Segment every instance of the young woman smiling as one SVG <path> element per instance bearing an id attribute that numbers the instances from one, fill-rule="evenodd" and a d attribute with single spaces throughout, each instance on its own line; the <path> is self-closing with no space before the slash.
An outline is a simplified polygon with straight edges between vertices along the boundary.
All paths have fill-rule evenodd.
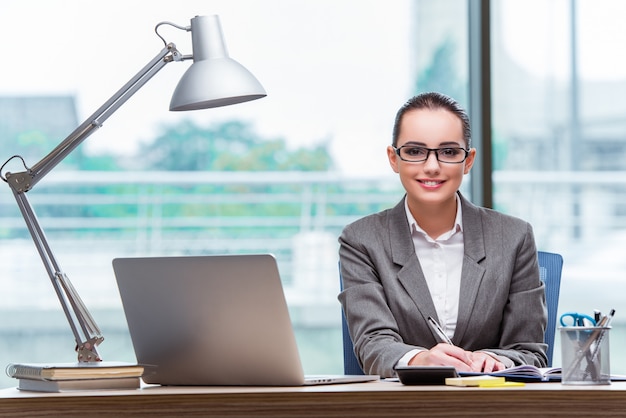
<path id="1" fill-rule="evenodd" d="M 470 172 L 477 152 L 471 146 L 471 131 L 467 113 L 451 98 L 439 93 L 425 93 L 414 97 L 402 106 L 396 116 L 391 145 L 386 149 L 390 165 L 398 175 L 406 193 L 403 199 L 393 208 L 365 217 L 345 227 L 339 239 L 343 289 L 339 297 L 347 319 L 356 354 L 365 372 L 388 377 L 396 375 L 393 367 L 407 365 L 454 366 L 457 370 L 490 372 L 521 364 L 546 365 L 546 346 L 543 341 L 546 318 L 545 294 L 539 275 L 536 247 L 531 225 L 519 219 L 473 205 L 459 192 L 464 176 Z M 439 324 L 445 336 L 438 335 L 429 324 L 429 317 Z"/>

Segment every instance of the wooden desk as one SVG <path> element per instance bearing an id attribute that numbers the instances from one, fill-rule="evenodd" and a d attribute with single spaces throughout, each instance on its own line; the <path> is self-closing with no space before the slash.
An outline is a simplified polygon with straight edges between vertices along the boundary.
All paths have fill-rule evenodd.
<path id="1" fill-rule="evenodd" d="M 520 388 L 463 388 L 440 386 L 406 386 L 393 382 L 371 382 L 373 383 L 287 388 L 265 387 L 147 387 L 132 391 L 93 391 L 77 393 L 44 393 L 22 392 L 12 389 L 0 390 L 0 416 L 20 417 L 57 416 L 71 417 L 118 416 L 194 416 L 246 417 L 257 416 L 280 417 L 311 416 L 330 417 L 438 417 L 453 416 L 476 417 L 590 416 L 613 417 L 626 416 L 626 382 L 616 382 L 606 386 L 564 386 L 559 383 L 533 383 Z"/>

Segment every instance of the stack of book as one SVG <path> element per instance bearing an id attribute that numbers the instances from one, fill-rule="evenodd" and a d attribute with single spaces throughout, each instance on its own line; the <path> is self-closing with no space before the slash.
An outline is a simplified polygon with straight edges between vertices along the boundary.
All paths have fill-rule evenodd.
<path id="1" fill-rule="evenodd" d="M 143 367 L 137 364 L 116 362 L 99 362 L 87 363 L 80 362 L 76 363 L 57 363 L 53 364 L 31 363 L 15 363 L 7 365 L 6 372 L 8 376 L 18 379 L 18 389 L 28 391 L 53 392 L 111 389 L 136 389 L 140 387 L 140 379 L 144 371 Z"/>

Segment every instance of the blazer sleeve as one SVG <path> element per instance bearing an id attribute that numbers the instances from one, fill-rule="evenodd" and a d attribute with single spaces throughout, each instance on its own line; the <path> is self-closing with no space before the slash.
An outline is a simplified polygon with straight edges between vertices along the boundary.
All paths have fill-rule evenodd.
<path id="1" fill-rule="evenodd" d="M 395 376 L 394 366 L 403 355 L 416 348 L 415 344 L 405 343 L 397 319 L 398 312 L 392 312 L 391 306 L 407 301 L 398 300 L 393 282 L 388 282 L 389 277 L 397 281 L 395 272 L 391 271 L 390 243 L 387 234 L 387 215 L 382 213 L 364 218 L 346 227 L 339 238 L 340 246 L 340 265 L 343 284 L 343 290 L 338 297 L 343 307 L 356 355 L 365 373 L 370 374 L 377 374 L 383 377 Z M 432 346 L 436 343 L 432 338 Z"/>
<path id="2" fill-rule="evenodd" d="M 523 231 L 515 248 L 506 249 L 507 241 L 515 243 L 515 240 L 503 240 L 502 245 L 511 265 L 509 274 L 508 296 L 501 315 L 499 342 L 495 347 L 484 347 L 485 350 L 511 359 L 515 365 L 530 364 L 540 367 L 545 367 L 547 363 L 546 345 L 543 340 L 544 335 L 547 324 L 547 311 L 545 299 L 545 288 L 539 277 L 539 270 L 536 247 L 532 227 L 528 223 L 513 219 L 516 223 L 521 224 L 524 228 L 516 228 Z"/>

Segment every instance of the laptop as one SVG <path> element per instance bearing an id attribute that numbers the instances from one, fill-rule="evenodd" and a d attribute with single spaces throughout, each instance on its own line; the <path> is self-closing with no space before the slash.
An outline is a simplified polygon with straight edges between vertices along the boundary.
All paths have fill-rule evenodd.
<path id="1" fill-rule="evenodd" d="M 137 362 L 145 367 L 143 379 L 146 383 L 166 385 L 235 385 L 258 386 L 295 386 L 319 384 L 350 383 L 378 380 L 376 375 L 331 375 L 305 376 L 303 370 L 275 258 L 270 254 L 252 254 L 248 255 L 225 255 L 135 258 L 117 258 L 113 260 L 113 266 Z"/>

